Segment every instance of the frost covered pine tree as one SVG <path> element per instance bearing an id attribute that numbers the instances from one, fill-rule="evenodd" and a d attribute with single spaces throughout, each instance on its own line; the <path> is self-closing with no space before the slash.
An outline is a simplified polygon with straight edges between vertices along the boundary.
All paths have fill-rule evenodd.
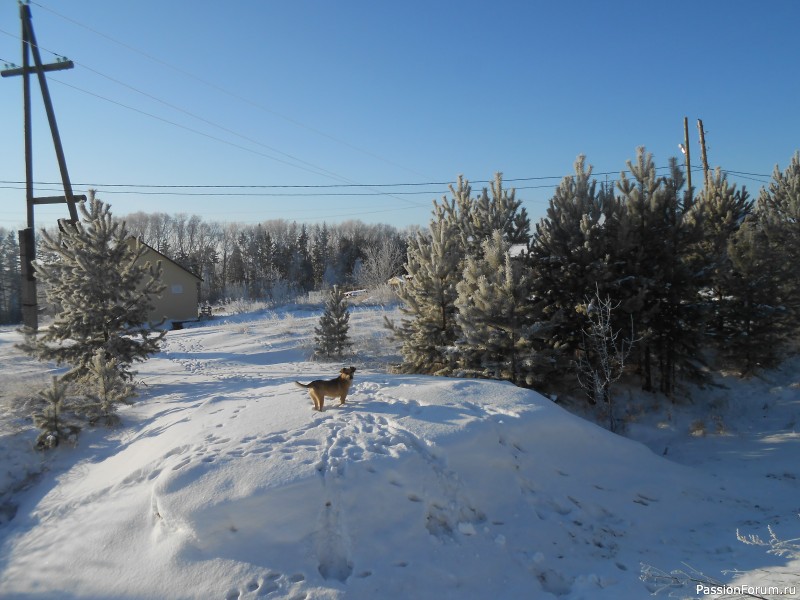
<path id="1" fill-rule="evenodd" d="M 513 188 L 509 190 L 503 188 L 502 173 L 497 172 L 489 188 L 483 188 L 480 196 L 467 202 L 460 201 L 461 213 L 459 222 L 462 235 L 467 241 L 466 246 L 470 254 L 480 255 L 483 243 L 494 236 L 494 231 L 500 231 L 504 241 L 511 245 L 527 245 L 530 240 L 530 220 L 521 200 L 517 199 Z M 453 193 L 463 188 L 459 177 L 459 186 Z M 468 206 L 469 210 L 463 210 Z"/>
<path id="2" fill-rule="evenodd" d="M 37 448 L 42 450 L 55 448 L 63 440 L 73 439 L 80 432 L 80 426 L 64 418 L 62 412 L 68 389 L 68 384 L 54 375 L 50 387 L 38 392 L 39 399 L 45 402 L 42 410 L 33 414 L 34 425 L 41 430 L 36 441 Z"/>
<path id="3" fill-rule="evenodd" d="M 108 426 L 115 425 L 120 421 L 115 411 L 119 403 L 128 403 L 130 398 L 135 395 L 134 387 L 123 379 L 115 359 L 107 360 L 103 349 L 98 349 L 88 366 L 89 372 L 89 379 L 93 382 L 92 389 L 86 394 L 86 401 L 79 407 L 79 411 L 87 416 L 91 425 L 100 422 Z"/>
<path id="4" fill-rule="evenodd" d="M 503 239 L 503 233 L 498 229 L 492 237 L 483 243 L 482 257 L 468 256 L 462 279 L 457 284 L 457 319 L 460 326 L 461 336 L 457 343 L 461 364 L 466 370 L 465 374 L 475 374 L 485 377 L 508 380 L 518 385 L 534 385 L 546 370 L 541 368 L 543 354 L 534 350 L 534 343 L 541 335 L 537 306 L 532 298 L 530 269 L 524 256 L 512 257 L 509 243 Z"/>
<path id="5" fill-rule="evenodd" d="M 42 230 L 41 255 L 45 257 L 34 264 L 37 279 L 43 285 L 48 303 L 57 311 L 53 323 L 42 332 L 27 332 L 26 341 L 19 347 L 40 360 L 70 365 L 70 369 L 64 376 L 65 380 L 92 383 L 90 363 L 99 351 L 103 351 L 106 361 L 114 361 L 122 378 L 127 381 L 133 378 L 132 363 L 143 361 L 158 350 L 166 332 L 154 332 L 147 321 L 153 298 L 165 288 L 160 279 L 162 266 L 140 261 L 147 248 L 129 236 L 124 223 L 113 220 L 109 205 L 100 202 L 91 190 L 88 205 L 79 203 L 83 222 L 62 224 L 56 236 Z"/>
<path id="6" fill-rule="evenodd" d="M 402 371 L 445 375 L 462 368 L 465 361 L 470 362 L 468 357 L 460 356 L 467 346 L 455 344 L 460 336 L 456 285 L 462 278 L 466 260 L 470 257 L 481 260 L 485 243 L 498 229 L 505 243 L 528 244 L 530 220 L 513 192 L 502 189 L 502 177 L 498 172 L 491 186 L 491 197 L 485 188 L 478 199 L 473 198 L 470 183 L 460 175 L 455 186 L 450 186 L 452 199 L 443 198 L 441 203 L 434 202 L 434 215 L 427 232 L 418 233 L 408 244 L 406 271 L 409 276 L 408 282 L 397 291 L 404 305 L 401 309 L 405 315 L 398 326 L 387 321 L 387 325 L 402 343 L 401 350 L 404 360 L 400 367 Z"/>
<path id="7" fill-rule="evenodd" d="M 398 289 L 398 295 L 403 302 L 401 310 L 405 315 L 398 324 L 386 321 L 393 334 L 401 343 L 401 353 L 403 357 L 402 371 L 416 373 L 446 373 L 452 366 L 451 352 L 453 344 L 457 338 L 456 310 L 455 301 L 457 296 L 456 285 L 461 278 L 460 269 L 463 252 L 459 243 L 458 230 L 451 219 L 447 218 L 441 205 L 435 205 L 436 217 L 430 222 L 429 232 L 420 232 L 409 241 L 406 268 L 409 277 L 406 283 Z"/>
<path id="8" fill-rule="evenodd" d="M 319 321 L 319 325 L 315 330 L 316 351 L 315 356 L 322 359 L 340 358 L 351 345 L 348 336 L 350 314 L 344 292 L 338 286 L 334 286 L 330 293 L 325 305 L 325 310 Z"/>

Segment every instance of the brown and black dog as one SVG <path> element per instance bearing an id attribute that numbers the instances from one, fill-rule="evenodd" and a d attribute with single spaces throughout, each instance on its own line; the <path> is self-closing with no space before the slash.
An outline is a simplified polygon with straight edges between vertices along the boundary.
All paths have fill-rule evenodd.
<path id="1" fill-rule="evenodd" d="M 324 411 L 324 401 L 325 397 L 338 397 L 341 405 L 345 404 L 346 397 L 350 389 L 356 368 L 354 367 L 342 368 L 338 377 L 328 380 L 315 380 L 306 385 L 296 381 L 295 385 L 308 389 L 316 410 L 320 411 Z"/>

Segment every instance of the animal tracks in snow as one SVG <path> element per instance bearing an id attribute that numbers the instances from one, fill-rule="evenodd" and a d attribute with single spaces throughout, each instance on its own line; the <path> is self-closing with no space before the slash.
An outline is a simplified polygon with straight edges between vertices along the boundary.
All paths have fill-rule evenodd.
<path id="1" fill-rule="evenodd" d="M 273 571 L 268 571 L 264 574 L 250 579 L 244 585 L 230 589 L 224 597 L 224 600 L 243 600 L 253 598 L 267 597 L 273 594 L 283 594 L 275 597 L 283 597 L 293 600 L 305 600 L 309 598 L 308 594 L 299 589 L 305 580 L 305 576 L 301 572 L 288 575 Z"/>

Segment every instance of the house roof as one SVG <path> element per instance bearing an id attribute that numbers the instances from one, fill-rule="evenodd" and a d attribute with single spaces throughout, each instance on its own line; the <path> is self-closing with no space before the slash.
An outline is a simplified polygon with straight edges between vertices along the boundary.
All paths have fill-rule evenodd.
<path id="1" fill-rule="evenodd" d="M 191 271 L 182 265 L 155 249 L 140 239 L 137 240 L 143 245 L 150 251 L 151 251 L 160 257 L 160 259 L 164 260 L 176 266 L 195 278 L 199 281 L 203 281 L 202 277 Z M 137 239 L 132 237 L 131 237 L 131 239 Z"/>

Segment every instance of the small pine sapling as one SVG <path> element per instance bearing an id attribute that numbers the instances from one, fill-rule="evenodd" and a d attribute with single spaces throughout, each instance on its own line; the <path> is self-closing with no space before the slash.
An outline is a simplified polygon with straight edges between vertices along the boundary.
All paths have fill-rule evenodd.
<path id="1" fill-rule="evenodd" d="M 352 344 L 348 339 L 349 323 L 350 316 L 346 299 L 343 292 L 338 286 L 334 286 L 325 305 L 325 310 L 319 321 L 319 327 L 315 328 L 315 336 L 316 346 L 315 357 L 324 359 L 341 358 L 343 354 Z"/>
<path id="2" fill-rule="evenodd" d="M 118 367 L 117 359 L 107 359 L 104 350 L 98 349 L 88 366 L 88 383 L 91 389 L 86 395 L 86 402 L 78 410 L 87 416 L 90 424 L 101 422 L 108 426 L 119 424 L 119 418 L 116 412 L 117 405 L 121 403 L 128 403 L 130 398 L 135 395 L 134 386 L 126 382 Z"/>
<path id="3" fill-rule="evenodd" d="M 56 448 L 62 440 L 74 441 L 80 430 L 79 426 L 62 417 L 63 405 L 67 395 L 68 384 L 53 375 L 51 386 L 38 392 L 38 397 L 46 403 L 41 411 L 33 414 L 34 425 L 41 431 L 36 440 L 36 447 L 41 450 Z"/>

